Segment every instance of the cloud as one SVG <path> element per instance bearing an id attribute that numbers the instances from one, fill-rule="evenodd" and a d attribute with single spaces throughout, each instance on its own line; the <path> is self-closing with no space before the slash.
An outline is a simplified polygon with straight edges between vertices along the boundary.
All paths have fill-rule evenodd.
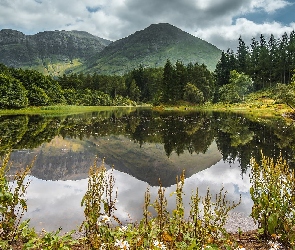
<path id="1" fill-rule="evenodd" d="M 215 26 L 205 29 L 200 29 L 196 31 L 194 35 L 202 38 L 212 43 L 221 49 L 226 50 L 229 48 L 235 50 L 238 45 L 238 39 L 240 35 L 248 46 L 250 44 L 252 37 L 258 38 L 262 33 L 268 38 L 272 33 L 276 38 L 280 38 L 284 33 L 284 32 L 289 33 L 295 29 L 295 23 L 291 23 L 290 26 L 284 26 L 277 22 L 258 24 L 248 20 L 245 18 L 240 18 L 236 20 L 236 23 L 230 26 L 226 25 Z"/>
<path id="2" fill-rule="evenodd" d="M 289 2 L 284 0 L 252 0 L 250 6 L 252 11 L 254 11 L 257 9 L 262 9 L 267 12 L 271 13 L 283 8 L 284 8 L 293 4 Z"/>
<path id="3" fill-rule="evenodd" d="M 263 33 L 269 32 L 281 34 L 282 30 L 290 30 L 294 28 L 291 24 L 287 26 L 280 25 L 280 21 L 274 20 L 258 24 L 255 20 L 250 21 L 246 19 L 248 14 L 255 13 L 263 13 L 266 15 L 279 12 L 281 10 L 295 5 L 285 0 L 168 0 L 147 0 L 66 0 L 62 1 L 58 0 L 2 0 L 0 3 L 0 28 L 9 28 L 16 29 L 28 34 L 32 34 L 46 30 L 83 30 L 106 39 L 115 40 L 125 37 L 154 23 L 166 22 L 176 26 L 187 32 L 195 35 L 216 45 L 222 49 L 226 49 L 235 39 L 235 42 L 242 33 L 248 39 L 263 31 Z"/>

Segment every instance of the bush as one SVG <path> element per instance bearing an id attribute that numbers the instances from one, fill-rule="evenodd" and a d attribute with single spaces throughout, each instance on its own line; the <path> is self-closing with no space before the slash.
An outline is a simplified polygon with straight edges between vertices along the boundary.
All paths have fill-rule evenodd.
<path id="1" fill-rule="evenodd" d="M 10 76 L 6 75 L 0 74 L 0 108 L 5 109 L 17 109 L 27 107 L 28 105 L 27 91 L 26 90 L 20 81 Z"/>
<path id="2" fill-rule="evenodd" d="M 263 236 L 268 237 L 274 234 L 281 237 L 280 238 L 283 242 L 291 244 L 294 248 L 295 244 L 295 185 L 295 173 L 294 169 L 290 169 L 287 163 L 280 157 L 276 162 L 272 159 L 262 156 L 261 164 L 257 163 L 253 159 L 251 163 L 252 167 L 251 172 L 252 177 L 251 180 L 252 186 L 250 190 L 251 197 L 254 203 L 251 216 L 258 223 L 259 231 Z"/>

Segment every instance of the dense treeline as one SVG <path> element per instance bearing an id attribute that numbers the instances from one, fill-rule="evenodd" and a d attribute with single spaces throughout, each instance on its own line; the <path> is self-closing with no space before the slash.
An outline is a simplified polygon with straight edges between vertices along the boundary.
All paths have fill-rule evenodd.
<path id="1" fill-rule="evenodd" d="M 62 85 L 62 78 L 58 79 L 54 79 L 50 76 L 46 76 L 34 70 L 28 70 L 9 68 L 0 64 L 0 108 L 5 109 L 15 109 L 24 108 L 30 106 L 66 105 L 104 106 L 109 105 L 113 105 L 117 106 L 134 105 L 134 102 L 118 94 L 109 95 L 108 91 L 104 92 L 93 87 L 89 89 L 86 85 L 80 84 L 83 82 L 77 77 L 79 76 L 70 78 L 69 77 L 71 84 L 67 86 Z"/>
<path id="2" fill-rule="evenodd" d="M 291 31 L 290 35 L 284 33 L 281 38 L 277 39 L 272 35 L 269 37 L 268 42 L 262 33 L 258 40 L 253 37 L 250 46 L 247 47 L 241 36 L 238 40 L 238 45 L 236 53 L 229 49 L 225 52 L 223 52 L 215 71 L 216 79 L 216 86 L 219 87 L 229 83 L 231 70 L 235 70 L 240 73 L 244 73 L 252 78 L 254 90 L 259 90 L 268 87 L 274 87 L 277 83 L 288 84 L 291 82 L 292 74 L 295 67 L 295 31 Z"/>
<path id="3" fill-rule="evenodd" d="M 212 100 L 214 95 L 214 79 L 212 74 L 204 64 L 200 65 L 198 63 L 185 65 L 181 61 L 177 61 L 174 66 L 168 59 L 164 67 L 165 68 L 145 68 L 141 65 L 137 68 L 122 76 L 97 75 L 97 74 L 90 75 L 78 74 L 64 75 L 57 80 L 64 89 L 70 89 L 83 90 L 88 89 L 100 91 L 109 95 L 113 98 L 118 94 L 126 97 L 136 102 L 142 102 L 156 104 L 169 102 L 174 103 L 181 100 L 185 100 L 195 103 L 200 103 Z"/>
<path id="4" fill-rule="evenodd" d="M 195 104 L 201 104 L 207 102 L 215 102 L 236 103 L 244 100 L 244 96 L 250 92 L 279 85 L 276 89 L 277 97 L 285 102 L 291 107 L 295 107 L 295 83 L 295 77 L 291 78 L 295 67 L 295 31 L 289 34 L 286 33 L 278 40 L 272 34 L 267 42 L 262 34 L 258 41 L 253 37 L 251 45 L 247 46 L 240 36 L 238 40 L 238 47 L 235 53 L 230 49 L 223 52 L 214 72 L 210 72 L 204 64 L 200 65 L 197 63 L 184 65 L 181 61 L 177 61 L 174 65 L 168 60 L 163 68 L 145 68 L 141 66 L 122 76 L 90 74 L 73 74 L 60 76 L 56 79 L 43 75 L 37 71 L 8 68 L 0 64 L 0 108 L 21 108 L 29 106 L 41 106 L 61 104 L 93 106 L 118 105 L 134 105 L 138 103 L 150 103 L 155 105 L 164 104 L 177 104 L 184 101 Z"/>
<path id="5" fill-rule="evenodd" d="M 30 106 L 43 106 L 60 104 L 92 106 L 121 105 L 134 105 L 137 103 L 150 103 L 154 104 L 167 103 L 174 103 L 181 100 L 185 100 L 194 103 L 201 103 L 213 100 L 214 90 L 214 79 L 212 74 L 205 65 L 193 64 L 184 65 L 180 60 L 173 66 L 168 59 L 164 68 L 144 68 L 141 66 L 122 76 L 103 75 L 93 74 L 94 75 L 76 74 L 64 75 L 56 79 L 50 77 L 33 70 L 14 69 L 1 65 L 0 70 L 0 96 L 1 94 L 0 108 L 5 109 L 13 108 L 15 109 Z"/>

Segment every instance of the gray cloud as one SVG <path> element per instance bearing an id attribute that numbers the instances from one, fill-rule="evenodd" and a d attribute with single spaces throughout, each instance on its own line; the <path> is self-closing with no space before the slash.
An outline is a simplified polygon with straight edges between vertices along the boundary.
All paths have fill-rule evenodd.
<path id="1" fill-rule="evenodd" d="M 282 31 L 293 29 L 293 24 L 286 26 L 279 25 L 275 20 L 270 23 L 256 24 L 245 19 L 238 19 L 242 14 L 245 18 L 249 13 L 261 12 L 266 13 L 272 13 L 281 9 L 287 6 L 294 7 L 291 3 L 284 0 L 171 0 L 147 0 L 66 0 L 62 1 L 58 0 L 0 0 L 0 29 L 5 28 L 9 28 L 16 29 L 28 34 L 31 34 L 46 30 L 54 30 L 58 29 L 73 30 L 83 30 L 107 39 L 114 40 L 125 37 L 154 23 L 165 22 L 172 24 L 188 32 L 212 43 L 225 50 L 233 41 L 238 39 L 239 35 L 252 36 L 257 33 L 272 30 L 272 33 L 278 34 Z M 246 24 L 251 25 L 251 30 L 247 29 Z M 263 30 L 266 26 L 268 30 Z"/>

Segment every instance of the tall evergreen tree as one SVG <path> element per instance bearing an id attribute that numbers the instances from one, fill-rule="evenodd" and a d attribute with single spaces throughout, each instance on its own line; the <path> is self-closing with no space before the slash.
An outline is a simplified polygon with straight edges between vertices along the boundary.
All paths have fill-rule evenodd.
<path id="1" fill-rule="evenodd" d="M 238 40 L 239 41 L 239 45 L 237 49 L 237 71 L 241 73 L 243 72 L 246 73 L 248 72 L 247 65 L 248 48 L 247 47 L 241 36 L 240 36 Z"/>
<path id="2" fill-rule="evenodd" d="M 173 99 L 175 100 L 179 100 L 183 99 L 183 96 L 184 88 L 187 82 L 187 75 L 186 68 L 181 61 L 177 61 L 175 65 L 175 84 L 173 87 Z"/>
<path id="3" fill-rule="evenodd" d="M 287 54 L 288 72 L 288 82 L 290 82 L 292 77 L 293 70 L 295 69 L 295 32 L 294 30 L 290 33 L 289 38 L 289 42 L 287 48 Z"/>
<path id="4" fill-rule="evenodd" d="M 276 74 L 277 56 L 277 42 L 273 34 L 271 34 L 271 35 L 268 42 L 269 60 L 268 65 L 269 63 L 269 77 L 268 75 L 269 81 L 269 85 L 271 88 L 274 82 L 275 84 L 277 77 L 276 79 Z"/>
<path id="5" fill-rule="evenodd" d="M 267 44 L 265 38 L 263 34 L 261 34 L 260 37 L 259 49 L 258 62 L 257 68 L 258 68 L 257 76 L 256 80 L 257 80 L 256 84 L 259 88 L 260 89 L 265 87 L 267 82 L 270 80 L 268 80 L 269 74 L 269 66 L 270 68 L 269 59 L 269 54 Z"/>
<path id="6" fill-rule="evenodd" d="M 288 40 L 288 36 L 286 32 L 282 35 L 282 36 L 281 40 L 280 40 L 278 52 L 279 63 L 278 68 L 280 72 L 280 82 L 285 84 L 287 81 L 286 76 L 288 75 L 287 62 L 287 52 Z"/>
<path id="7" fill-rule="evenodd" d="M 259 71 L 258 67 L 259 59 L 259 44 L 257 40 L 253 37 L 252 39 L 251 46 L 251 54 L 249 62 L 249 74 L 252 78 L 255 84 L 255 89 L 259 89 L 260 88 L 256 85 L 258 78 L 259 80 Z"/>
<path id="8" fill-rule="evenodd" d="M 162 82 L 163 100 L 164 102 L 173 101 L 173 95 L 174 89 L 173 91 L 175 76 L 175 72 L 174 68 L 169 59 L 168 59 L 164 67 Z"/>
<path id="9" fill-rule="evenodd" d="M 228 83 L 229 82 L 231 67 L 229 59 L 229 55 L 228 52 L 224 53 L 226 52 L 222 51 L 221 58 L 217 64 L 216 66 L 215 73 L 214 71 L 216 84 L 219 88 L 220 87 Z"/>

